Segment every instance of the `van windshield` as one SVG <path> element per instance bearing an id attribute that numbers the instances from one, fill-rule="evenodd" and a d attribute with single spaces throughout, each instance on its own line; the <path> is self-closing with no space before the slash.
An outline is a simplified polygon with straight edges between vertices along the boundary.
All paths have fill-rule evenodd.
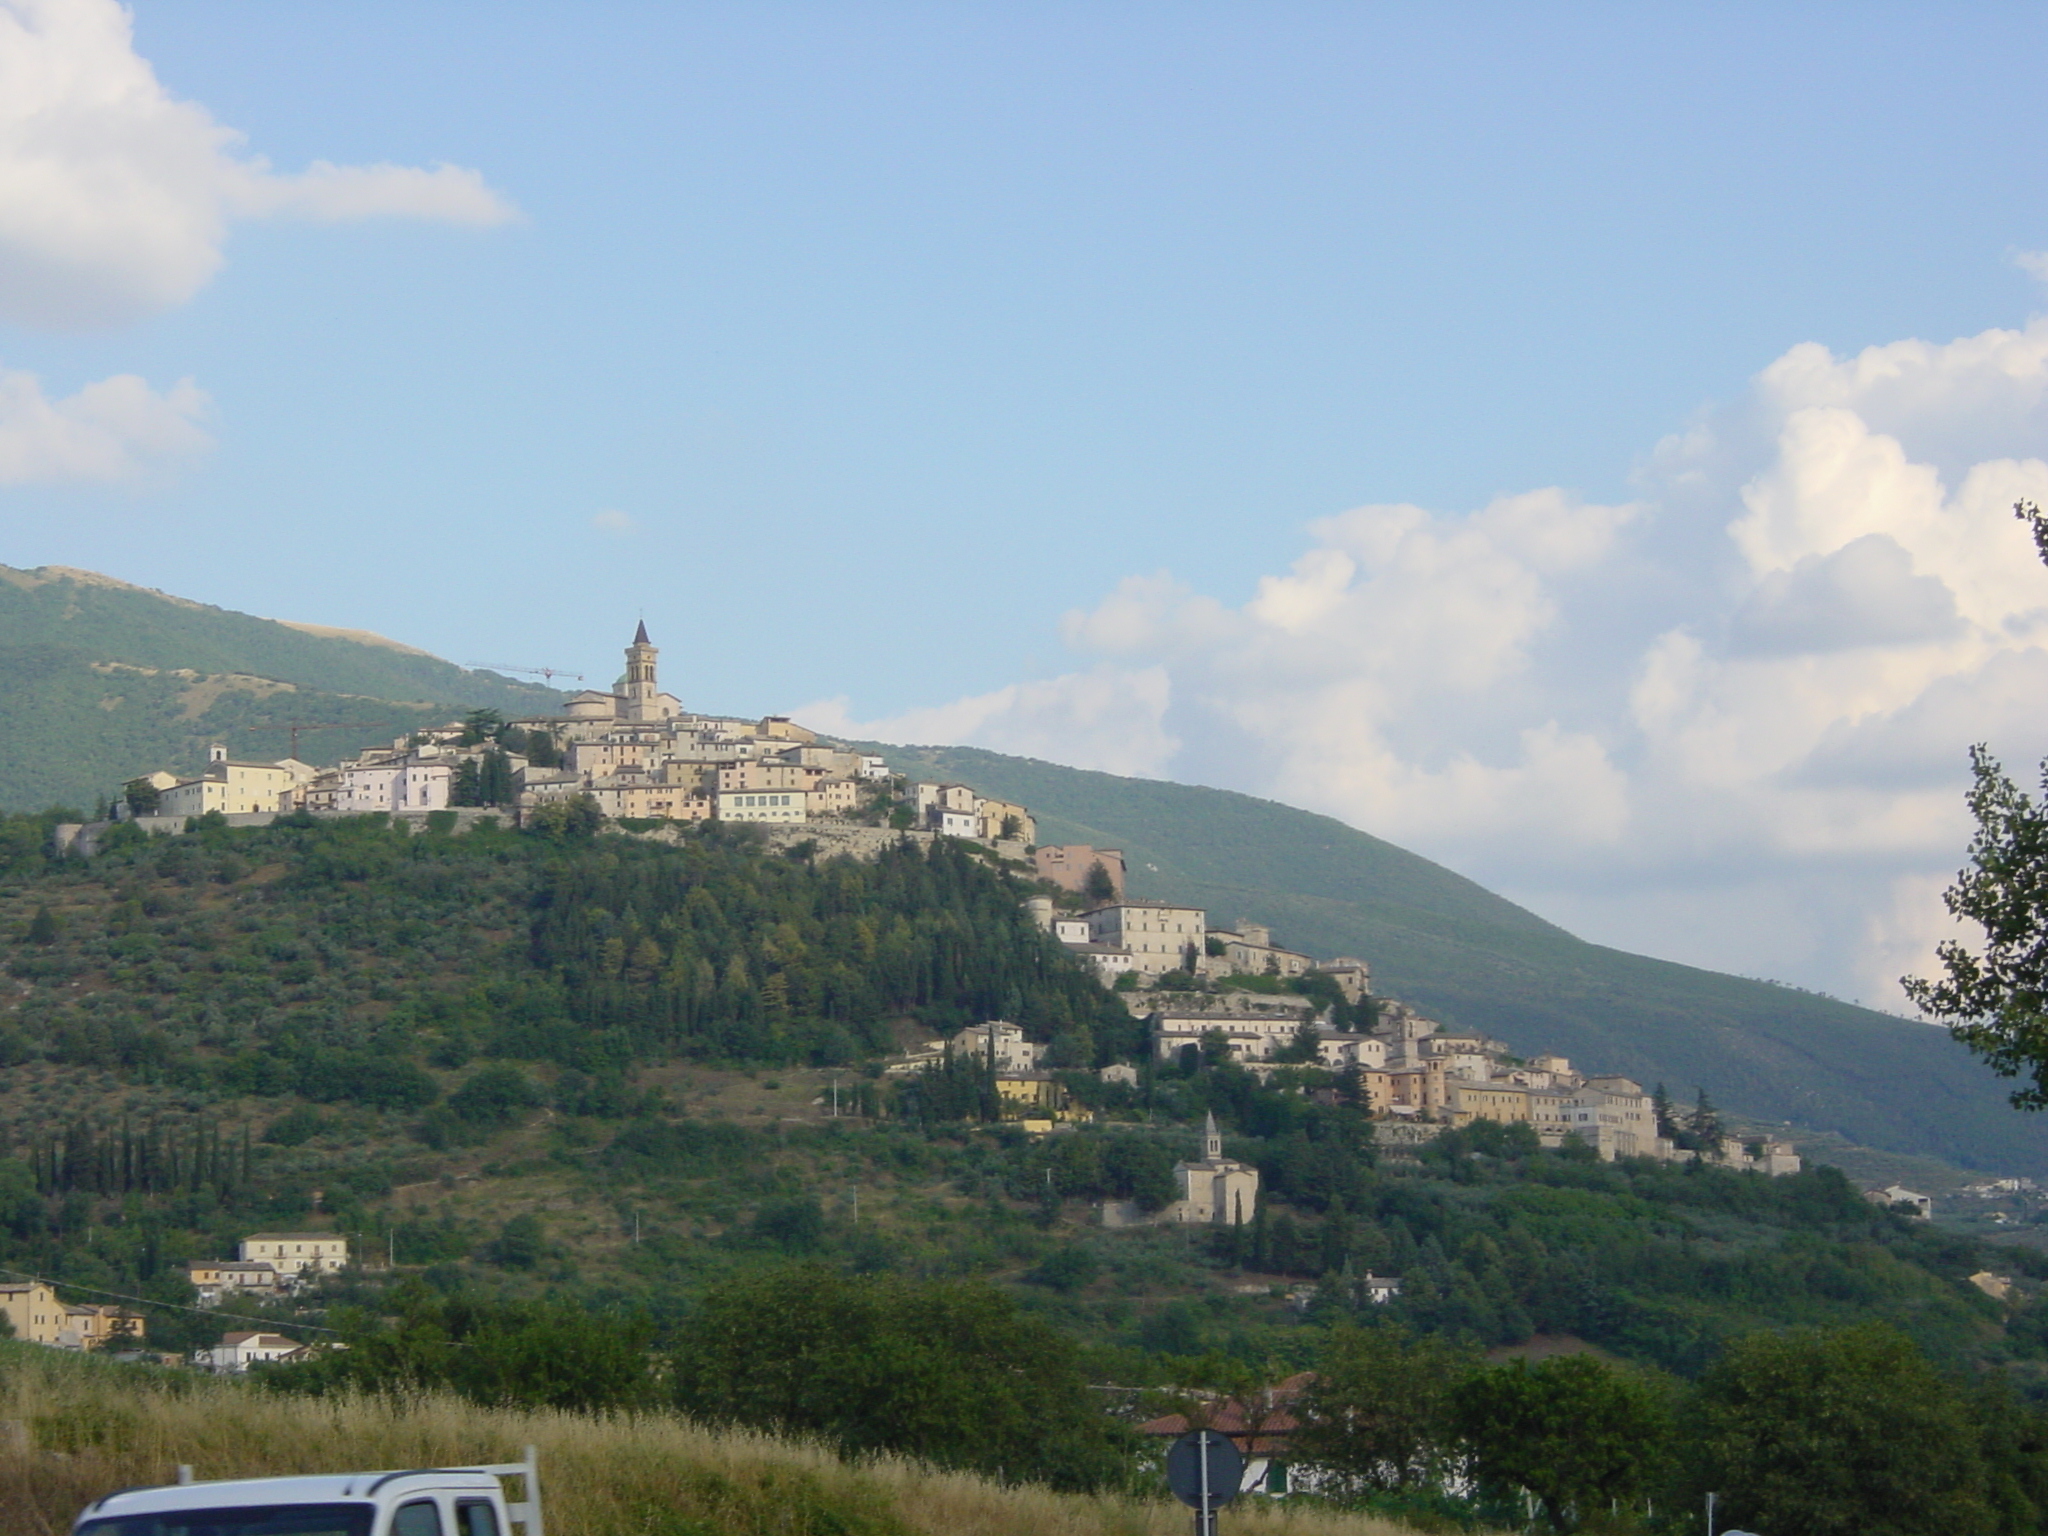
<path id="1" fill-rule="evenodd" d="M 305 1503 L 184 1510 L 105 1517 L 79 1525 L 74 1536 L 368 1536 L 376 1506 L 366 1502 L 318 1504 Z"/>

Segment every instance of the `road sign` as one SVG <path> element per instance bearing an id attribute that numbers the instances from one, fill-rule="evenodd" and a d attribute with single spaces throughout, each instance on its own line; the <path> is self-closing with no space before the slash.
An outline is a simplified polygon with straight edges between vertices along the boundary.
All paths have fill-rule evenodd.
<path id="1" fill-rule="evenodd" d="M 1197 1528 L 1212 1530 L 1215 1511 L 1238 1496 L 1244 1469 L 1243 1457 L 1229 1437 L 1212 1430 L 1196 1430 L 1180 1437 L 1168 1451 L 1165 1470 L 1170 1490 L 1182 1502 L 1197 1510 Z"/>

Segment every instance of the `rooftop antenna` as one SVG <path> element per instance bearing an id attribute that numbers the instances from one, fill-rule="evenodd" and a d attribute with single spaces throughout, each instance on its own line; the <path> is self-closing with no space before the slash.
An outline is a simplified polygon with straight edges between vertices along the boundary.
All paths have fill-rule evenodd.
<path id="1" fill-rule="evenodd" d="M 288 731 L 290 744 L 289 757 L 297 760 L 300 733 L 335 729 L 368 730 L 381 730 L 397 727 L 408 727 L 418 728 L 421 722 L 413 721 L 385 721 L 381 722 L 289 722 L 283 725 L 253 725 L 242 727 L 245 731 L 263 733 L 284 729 Z"/>

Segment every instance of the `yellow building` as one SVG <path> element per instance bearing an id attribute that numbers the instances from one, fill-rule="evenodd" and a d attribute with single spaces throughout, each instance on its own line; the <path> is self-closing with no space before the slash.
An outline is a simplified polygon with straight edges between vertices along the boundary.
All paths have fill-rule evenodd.
<path id="1" fill-rule="evenodd" d="M 144 1335 L 144 1319 L 140 1314 L 112 1305 L 75 1304 L 64 1307 L 65 1326 L 57 1342 L 61 1348 L 100 1349 L 121 1342 L 140 1342 Z"/>
<path id="2" fill-rule="evenodd" d="M 156 815 L 190 818 L 216 811 L 230 815 L 288 811 L 294 809 L 298 788 L 314 779 L 315 769 L 290 758 L 273 764 L 230 761 L 223 746 L 213 746 L 203 775 L 179 782 L 160 792 Z"/>
<path id="3" fill-rule="evenodd" d="M 1490 1082 L 1480 1083 L 1453 1077 L 1446 1081 L 1446 1106 L 1452 1126 L 1461 1126 L 1482 1119 L 1505 1123 L 1529 1123 L 1532 1119 L 1531 1096 L 1527 1088 L 1509 1083 Z"/>
<path id="4" fill-rule="evenodd" d="M 12 1337 L 21 1341 L 55 1346 L 67 1324 L 66 1308 L 49 1285 L 39 1281 L 0 1284 L 0 1310 L 4 1310 L 12 1329 Z"/>
<path id="5" fill-rule="evenodd" d="M 1440 1065 L 1431 1062 L 1415 1067 L 1389 1070 L 1386 1075 L 1391 1104 L 1416 1113 L 1432 1115 L 1440 1113 L 1447 1108 L 1448 1094 L 1446 1077 Z"/>
<path id="6" fill-rule="evenodd" d="M 1051 1115 L 1057 1117 L 1064 1108 L 1066 1094 L 1051 1073 L 1031 1070 L 998 1070 L 995 1077 L 995 1085 L 1005 1118 Z"/>
<path id="7" fill-rule="evenodd" d="M 239 1255 L 243 1263 L 268 1262 L 282 1278 L 342 1269 L 349 1262 L 346 1237 L 328 1232 L 258 1232 L 241 1241 Z"/>
<path id="8" fill-rule="evenodd" d="M 991 799 L 981 799 L 977 808 L 981 821 L 980 837 L 991 842 L 1006 839 L 1035 843 L 1035 822 L 1027 808 L 1019 804 Z M 1006 834 L 1004 828 L 1013 824 L 1016 829 Z"/>

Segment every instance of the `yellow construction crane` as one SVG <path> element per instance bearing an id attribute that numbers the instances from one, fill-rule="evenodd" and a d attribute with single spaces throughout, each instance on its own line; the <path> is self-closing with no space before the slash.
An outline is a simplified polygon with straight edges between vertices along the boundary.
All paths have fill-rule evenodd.
<path id="1" fill-rule="evenodd" d="M 492 663 L 466 663 L 465 666 L 475 670 L 487 670 L 503 673 L 511 673 L 542 676 L 550 687 L 554 677 L 561 676 L 583 682 L 585 675 L 549 667 L 523 667 Z"/>

